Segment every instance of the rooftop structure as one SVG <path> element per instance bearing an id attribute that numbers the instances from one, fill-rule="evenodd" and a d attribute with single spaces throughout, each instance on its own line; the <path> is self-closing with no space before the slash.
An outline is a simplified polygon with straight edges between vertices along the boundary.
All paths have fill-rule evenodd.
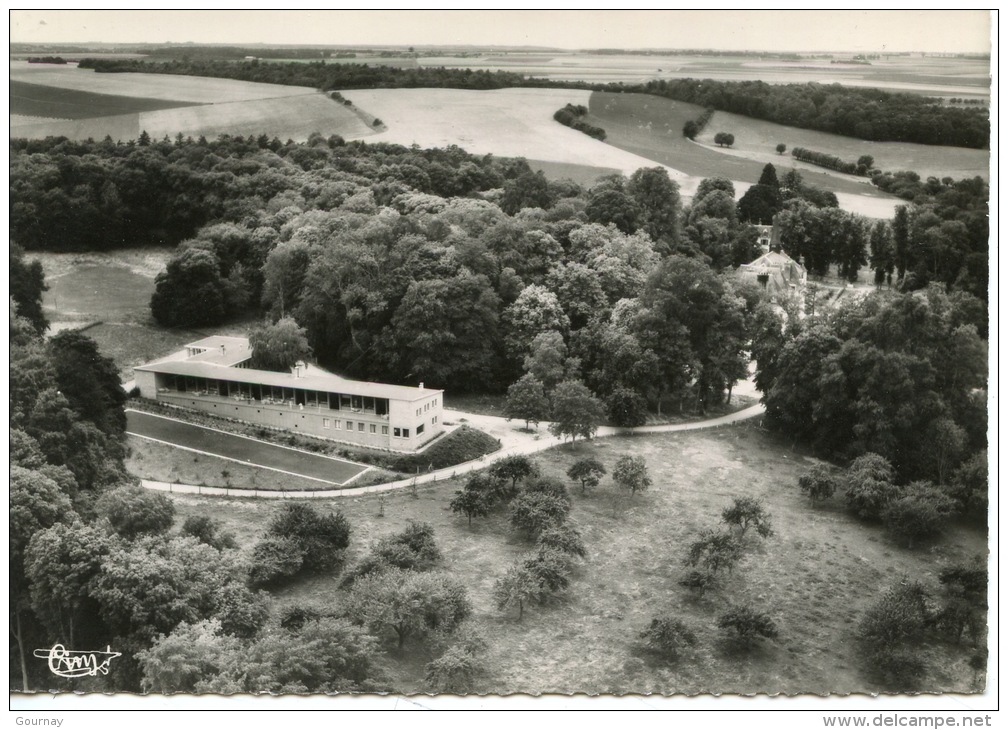
<path id="1" fill-rule="evenodd" d="M 770 251 L 762 255 L 751 263 L 740 266 L 738 272 L 740 276 L 756 281 L 767 293 L 771 300 L 775 301 L 782 295 L 803 290 L 806 284 L 807 276 L 805 268 L 785 254 L 779 251 Z"/>
<path id="2" fill-rule="evenodd" d="M 242 421 L 329 439 L 396 451 L 414 451 L 442 431 L 443 390 L 426 388 L 350 380 L 301 362 L 288 373 L 249 368 L 252 351 L 247 338 L 213 336 L 185 345 L 183 350 L 133 369 L 141 397 Z"/>

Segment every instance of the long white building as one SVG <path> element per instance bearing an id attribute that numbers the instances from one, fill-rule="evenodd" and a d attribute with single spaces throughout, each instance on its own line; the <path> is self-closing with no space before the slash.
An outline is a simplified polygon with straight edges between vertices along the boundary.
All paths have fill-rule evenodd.
<path id="1" fill-rule="evenodd" d="M 134 369 L 136 384 L 144 398 L 254 424 L 375 448 L 406 452 L 414 451 L 442 432 L 443 390 L 404 386 L 349 380 L 300 362 L 290 373 L 251 369 L 248 365 L 252 354 L 248 338 L 213 336 L 186 345 L 185 349 Z"/>

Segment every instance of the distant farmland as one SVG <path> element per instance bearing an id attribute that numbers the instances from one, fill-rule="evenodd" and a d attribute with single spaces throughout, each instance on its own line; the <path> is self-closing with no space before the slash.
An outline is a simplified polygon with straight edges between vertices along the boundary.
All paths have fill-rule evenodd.
<path id="1" fill-rule="evenodd" d="M 877 168 L 888 171 L 911 170 L 925 178 L 929 176 L 961 178 L 979 176 L 989 179 L 989 150 L 895 142 L 873 142 L 811 130 L 801 129 L 725 112 L 716 112 L 707 127 L 696 140 L 713 147 L 713 136 L 720 131 L 733 133 L 736 139 L 731 151 L 751 159 L 766 160 L 768 156 L 776 156 L 775 148 L 778 143 L 787 144 L 787 151 L 780 164 L 796 164 L 800 168 L 812 170 L 817 168 L 796 163 L 789 153 L 793 147 L 802 147 L 835 155 L 844 160 L 856 161 L 861 155 L 872 155 Z"/>
<path id="2" fill-rule="evenodd" d="M 59 119 L 83 119 L 143 112 L 190 105 L 188 101 L 119 96 L 60 88 L 11 80 L 10 85 L 10 114 Z"/>
<path id="3" fill-rule="evenodd" d="M 681 135 L 684 123 L 699 116 L 704 110 L 699 106 L 648 95 L 593 92 L 590 99 L 587 122 L 602 127 L 607 133 L 606 143 L 618 148 L 672 167 L 694 178 L 722 176 L 736 182 L 736 193 L 741 194 L 749 185 L 757 182 L 766 162 L 773 163 L 779 170 L 778 174 L 797 165 L 790 156 L 780 156 L 770 147 L 764 155 L 741 156 L 693 142 Z M 891 217 L 899 200 L 873 187 L 868 181 L 847 176 L 833 175 L 809 166 L 801 166 L 801 174 L 807 182 L 836 193 L 842 208 L 875 218 Z M 736 133 L 736 145 L 741 135 Z"/>
<path id="4" fill-rule="evenodd" d="M 99 74 L 72 66 L 40 68 L 14 61 L 11 66 L 10 105 L 10 137 L 66 136 L 71 139 L 101 139 L 108 135 L 117 140 L 136 139 L 143 130 L 154 138 L 183 136 L 258 135 L 305 141 L 312 132 L 358 139 L 374 133 L 368 118 L 310 88 L 172 75 L 142 74 Z"/>

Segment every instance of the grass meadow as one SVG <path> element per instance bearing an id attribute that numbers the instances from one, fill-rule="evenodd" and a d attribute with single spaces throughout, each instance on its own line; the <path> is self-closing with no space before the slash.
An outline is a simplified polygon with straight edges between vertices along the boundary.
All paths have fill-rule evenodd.
<path id="1" fill-rule="evenodd" d="M 797 476 L 815 462 L 751 424 L 711 431 L 580 442 L 537 455 L 545 474 L 560 477 L 579 456 L 594 455 L 610 469 L 623 454 L 644 457 L 655 482 L 651 490 L 631 498 L 617 494 L 609 478 L 586 495 L 573 487 L 571 518 L 583 534 L 588 551 L 567 592 L 548 605 L 530 607 L 521 623 L 514 613 L 501 614 L 492 601 L 492 588 L 509 564 L 525 555 L 532 545 L 510 529 L 505 510 L 474 521 L 471 528 L 447 506 L 461 479 L 421 488 L 415 498 L 408 491 L 313 502 L 320 510 L 343 510 L 353 527 L 349 563 L 361 557 L 375 539 L 402 530 L 410 519 L 431 522 L 444 557 L 442 568 L 466 584 L 474 609 L 473 621 L 490 639 L 486 670 L 472 690 L 485 693 L 692 694 L 704 693 L 839 694 L 885 691 L 862 672 L 854 631 L 862 612 L 890 585 L 906 575 L 936 586 L 938 570 L 947 563 L 963 561 L 986 551 L 985 535 L 957 525 L 944 539 L 911 552 L 894 543 L 880 528 L 856 522 L 836 502 L 815 508 L 797 491 Z M 776 534 L 766 541 L 748 536 L 746 557 L 720 587 L 699 598 L 679 585 L 686 546 L 703 530 L 717 526 L 721 510 L 742 494 L 760 497 L 771 513 Z M 278 506 L 275 502 L 173 495 L 179 525 L 188 515 L 205 514 L 223 521 L 244 550 L 250 550 Z M 715 619 L 730 603 L 753 602 L 771 613 L 781 634 L 748 654 L 737 654 L 721 640 Z M 693 654 L 672 664 L 642 652 L 636 637 L 657 613 L 670 611 L 693 627 L 701 641 Z M 982 687 L 967 664 L 972 652 L 966 645 L 941 644 L 927 651 L 928 672 L 921 689 L 934 692 L 974 692 Z M 423 693 L 423 666 L 433 655 L 425 643 L 409 642 L 400 653 L 389 639 L 381 662 L 396 693 Z M 341 602 L 340 576 L 320 574 L 274 592 L 275 610 L 303 600 L 330 606 Z"/>

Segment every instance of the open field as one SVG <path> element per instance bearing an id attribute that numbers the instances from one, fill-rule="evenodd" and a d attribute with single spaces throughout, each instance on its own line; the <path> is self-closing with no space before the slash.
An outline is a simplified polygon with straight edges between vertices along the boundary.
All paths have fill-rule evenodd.
<path id="1" fill-rule="evenodd" d="M 553 162 L 529 159 L 528 163 L 533 171 L 542 171 L 549 180 L 569 179 L 585 187 L 592 187 L 600 177 L 622 173 L 619 169 L 598 167 L 584 164 Z"/>
<path id="2" fill-rule="evenodd" d="M 366 465 L 277 445 L 235 434 L 202 427 L 171 418 L 133 410 L 127 410 L 127 431 L 130 435 L 180 447 L 185 450 L 204 452 L 208 456 L 214 456 L 296 476 L 307 477 L 313 484 L 313 488 L 341 486 L 367 469 Z"/>
<path id="3" fill-rule="evenodd" d="M 88 69 L 79 69 L 76 65 L 56 66 L 11 62 L 9 80 L 99 94 L 190 102 L 196 104 L 210 104 L 305 95 L 315 90 L 310 88 L 191 76 L 135 73 L 97 73 Z"/>
<path id="4" fill-rule="evenodd" d="M 613 169 L 629 174 L 641 167 L 654 166 L 654 161 L 613 147 L 555 122 L 552 115 L 568 103 L 587 105 L 590 92 L 578 90 L 517 88 L 488 91 L 445 89 L 400 89 L 348 90 L 340 93 L 366 112 L 381 119 L 389 129 L 374 136 L 374 141 L 431 147 L 459 146 L 473 154 L 491 154 L 501 157 L 523 157 L 533 160 Z M 673 168 L 669 173 L 682 180 L 684 175 Z"/>
<path id="5" fill-rule="evenodd" d="M 10 111 L 12 115 L 21 115 L 45 118 L 70 119 L 80 119 L 138 113 L 189 105 L 193 102 L 175 100 L 120 96 L 61 88 L 12 80 L 9 85 Z"/>
<path id="6" fill-rule="evenodd" d="M 172 75 L 144 74 L 98 74 L 75 66 L 53 67 L 13 63 L 11 69 L 11 137 L 65 136 L 72 139 L 102 138 L 108 135 L 117 140 L 135 139 L 143 130 L 156 139 L 181 133 L 186 136 L 213 138 L 223 134 L 248 136 L 264 134 L 303 142 L 314 132 L 362 139 L 374 132 L 358 114 L 310 88 Z"/>
<path id="7" fill-rule="evenodd" d="M 692 187 L 684 186 L 683 192 L 690 195 L 701 178 L 716 176 L 726 177 L 736 183 L 736 195 L 741 196 L 750 185 L 757 182 L 765 164 L 772 161 L 778 169 L 778 177 L 791 166 L 792 160 L 776 154 L 772 145 L 763 157 L 726 154 L 707 146 L 692 142 L 681 134 L 686 121 L 697 118 L 704 111 L 700 106 L 642 94 L 623 94 L 596 92 L 591 95 L 587 123 L 600 126 L 607 131 L 606 143 L 679 170 L 692 177 Z M 827 173 L 811 166 L 802 166 L 801 173 L 806 182 L 836 192 L 842 208 L 873 217 L 889 219 L 900 200 L 879 190 L 863 179 Z"/>
<path id="8" fill-rule="evenodd" d="M 876 167 L 885 171 L 912 170 L 924 178 L 931 176 L 941 178 L 947 176 L 959 179 L 978 175 L 989 180 L 990 154 L 988 150 L 894 142 L 872 142 L 844 136 L 786 126 L 766 121 L 720 111 L 714 115 L 697 141 L 720 153 L 735 155 L 762 162 L 772 161 L 778 167 L 797 167 L 804 177 L 813 172 L 823 173 L 823 168 L 796 161 L 789 153 L 793 147 L 802 147 L 835 155 L 844 160 L 856 161 L 861 155 L 872 155 Z M 733 133 L 736 141 L 730 150 L 715 147 L 713 140 L 717 132 Z M 788 149 L 783 156 L 777 155 L 775 148 L 778 143 L 786 144 Z M 864 179 L 833 172 L 835 176 L 859 182 Z"/>
<path id="9" fill-rule="evenodd" d="M 97 342 L 100 351 L 115 362 L 124 381 L 131 380 L 133 367 L 180 348 L 184 344 L 211 334 L 246 334 L 249 323 L 237 322 L 211 332 L 181 329 L 167 329 L 158 325 L 150 315 L 149 303 L 157 273 L 163 270 L 171 252 L 166 249 L 125 249 L 110 253 L 51 253 L 29 252 L 28 259 L 41 261 L 48 289 L 43 295 L 43 310 L 51 325 L 51 332 L 88 326 L 87 335 Z"/>
<path id="10" fill-rule="evenodd" d="M 886 587 L 907 574 L 935 586 L 939 567 L 986 553 L 985 536 L 956 526 L 944 540 L 912 552 L 895 545 L 879 527 L 858 524 L 834 503 L 815 509 L 797 492 L 796 477 L 814 462 L 751 425 L 713 431 L 581 442 L 538 455 L 546 474 L 559 477 L 575 459 L 592 453 L 609 467 L 624 453 L 645 458 L 656 484 L 649 492 L 616 500 L 610 479 L 588 495 L 572 490 L 572 516 L 585 538 L 589 558 L 576 572 L 567 593 L 549 606 L 529 608 L 523 621 L 497 611 L 490 596 L 495 580 L 531 546 L 511 532 L 504 511 L 474 521 L 472 528 L 448 510 L 448 502 L 461 483 L 452 481 L 421 489 L 416 499 L 407 492 L 387 494 L 381 518 L 376 495 L 316 503 L 321 511 L 342 509 L 353 527 L 350 562 L 362 556 L 372 541 L 404 528 L 408 519 L 430 522 L 445 558 L 443 568 L 468 587 L 476 624 L 489 637 L 488 672 L 478 680 L 473 691 L 541 693 L 849 693 L 881 690 L 859 671 L 858 645 L 853 638 L 858 618 Z M 764 543 L 752 536 L 743 563 L 716 589 L 699 599 L 678 585 L 686 546 L 704 529 L 716 526 L 722 508 L 743 494 L 762 498 L 772 515 L 777 534 Z M 222 521 L 248 551 L 278 506 L 270 502 L 173 495 L 179 524 L 192 514 L 206 514 Z M 779 625 L 780 638 L 746 655 L 732 654 L 720 641 L 714 618 L 731 602 L 752 601 L 769 611 Z M 694 655 L 675 665 L 658 661 L 638 650 L 635 638 L 654 615 L 669 609 L 694 628 L 701 642 Z M 966 664 L 971 653 L 965 646 L 940 645 L 926 651 L 929 670 L 922 687 L 926 691 L 977 692 Z M 423 664 L 431 658 L 426 647 L 409 644 L 401 654 L 392 643 L 383 661 L 394 692 L 423 692 Z M 317 576 L 274 592 L 278 607 L 305 600 L 331 606 L 340 599 L 339 577 Z"/>
<path id="11" fill-rule="evenodd" d="M 468 58 L 443 56 L 418 59 L 419 66 L 511 71 L 537 77 L 568 81 L 641 83 L 657 79 L 693 78 L 732 81 L 758 80 L 773 84 L 816 82 L 932 95 L 988 98 L 990 91 L 990 62 L 978 59 L 927 57 L 921 55 L 888 57 L 872 61 L 870 65 L 843 63 L 831 64 L 829 59 L 784 60 L 770 56 L 761 59 L 748 56 L 594 54 L 574 51 L 539 52 L 512 52 Z"/>

